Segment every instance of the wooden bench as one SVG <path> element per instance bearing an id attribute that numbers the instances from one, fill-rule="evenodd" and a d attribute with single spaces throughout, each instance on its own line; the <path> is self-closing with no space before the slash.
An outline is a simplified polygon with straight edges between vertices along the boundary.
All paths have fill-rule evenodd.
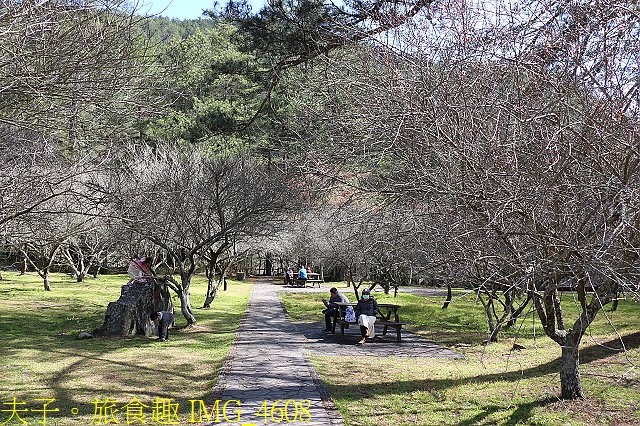
<path id="1" fill-rule="evenodd" d="M 315 287 L 316 283 L 319 289 L 321 287 L 321 283 L 324 283 L 324 281 L 320 279 L 307 279 L 306 283 L 311 285 L 311 287 Z"/>
<path id="2" fill-rule="evenodd" d="M 376 324 L 379 324 L 384 326 L 383 333 L 381 334 L 386 335 L 388 328 L 391 327 L 396 329 L 397 339 L 397 343 L 401 342 L 401 330 L 402 326 L 407 324 L 406 322 L 386 321 L 379 321 L 381 322 L 376 321 Z"/>
<path id="3" fill-rule="evenodd" d="M 308 285 L 315 287 L 316 283 L 319 289 L 321 285 L 321 283 L 324 283 L 324 281 L 319 273 L 307 273 L 308 277 L 306 281 L 302 284 L 302 280 L 298 279 L 298 275 L 296 272 L 295 277 L 295 282 L 298 287 L 305 287 Z"/>
<path id="4" fill-rule="evenodd" d="M 389 327 L 396 328 L 397 342 L 400 343 L 401 341 L 401 332 L 402 326 L 406 325 L 406 322 L 393 321 L 381 320 L 376 320 L 375 325 L 380 325 L 384 326 L 382 335 L 386 335 Z M 351 322 L 340 319 L 337 321 L 340 323 L 341 331 L 341 338 L 344 339 L 344 330 L 350 326 L 348 325 L 357 325 L 357 322 Z"/>
<path id="5" fill-rule="evenodd" d="M 310 285 L 311 287 L 315 287 L 316 282 L 318 286 L 318 288 L 320 288 L 320 284 L 324 282 L 324 281 L 316 279 L 314 280 L 309 280 L 311 279 L 304 280 L 296 279 L 295 282 L 296 287 L 306 287 Z"/>

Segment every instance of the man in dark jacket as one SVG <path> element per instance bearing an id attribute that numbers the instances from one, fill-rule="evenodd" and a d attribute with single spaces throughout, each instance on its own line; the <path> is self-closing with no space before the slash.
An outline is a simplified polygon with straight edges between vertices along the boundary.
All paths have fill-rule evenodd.
<path id="1" fill-rule="evenodd" d="M 166 311 L 160 311 L 158 312 L 152 312 L 150 315 L 150 319 L 157 325 L 158 329 L 158 341 L 164 341 L 168 340 L 168 329 L 174 322 L 174 314 L 170 312 Z"/>
<path id="2" fill-rule="evenodd" d="M 330 289 L 330 300 L 322 299 L 322 301 L 327 309 L 322 310 L 325 317 L 325 329 L 324 331 L 328 333 L 332 332 L 332 320 L 334 317 L 336 310 L 339 309 L 337 303 L 349 303 L 348 298 L 334 287 Z"/>

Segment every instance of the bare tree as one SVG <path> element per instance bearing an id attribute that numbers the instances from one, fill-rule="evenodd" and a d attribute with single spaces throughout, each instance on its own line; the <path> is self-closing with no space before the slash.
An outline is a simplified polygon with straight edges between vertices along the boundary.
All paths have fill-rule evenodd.
<path id="1" fill-rule="evenodd" d="M 94 278 L 99 275 L 101 267 L 109 253 L 112 253 L 117 243 L 114 237 L 119 233 L 113 228 L 109 229 L 93 220 L 91 224 L 92 228 L 87 231 L 71 237 L 67 239 L 60 249 L 61 254 L 78 282 L 83 282 L 92 268 L 95 268 Z"/>
<path id="2" fill-rule="evenodd" d="M 173 290 L 180 296 L 182 312 L 190 325 L 196 321 L 190 302 L 190 282 L 201 260 L 212 252 L 222 254 L 229 246 L 229 242 L 239 238 L 270 233 L 284 219 L 282 214 L 293 199 L 284 196 L 287 176 L 247 156 L 239 155 L 214 155 L 204 148 L 169 146 L 153 150 L 142 147 L 135 151 L 133 161 L 123 173 L 116 188 L 122 216 L 129 227 L 165 251 L 170 259 L 175 262 L 180 276 L 180 281 L 172 280 Z M 217 257 L 210 257 L 210 261 L 219 261 Z"/>
<path id="3" fill-rule="evenodd" d="M 0 189 L 0 226 L 5 226 L 13 220 L 47 210 L 56 199 L 69 196 L 82 197 L 86 195 L 82 175 L 102 166 L 98 150 L 106 157 L 110 146 L 121 137 L 131 137 L 132 121 L 143 118 L 155 103 L 146 95 L 153 86 L 145 42 L 137 26 L 141 19 L 125 1 L 8 1 L 0 2 Z M 75 213 L 83 213 L 81 208 Z"/>
<path id="4" fill-rule="evenodd" d="M 41 131 L 56 132 L 74 148 L 83 125 L 107 121 L 117 116 L 124 117 L 132 112 L 131 104 L 142 105 L 138 96 L 147 90 L 144 85 L 148 71 L 144 40 L 141 32 L 135 28 L 143 18 L 134 14 L 135 10 L 124 0 L 100 0 L 79 2 L 65 1 L 26 1 L 4 0 L 0 6 L 0 120 L 0 125 L 21 129 L 35 129 Z"/>
<path id="5" fill-rule="evenodd" d="M 16 249 L 25 259 L 28 264 L 36 271 L 43 281 L 44 288 L 47 292 L 51 290 L 49 275 L 52 267 L 57 264 L 60 254 L 60 249 L 68 240 L 78 233 L 86 232 L 87 224 L 82 218 L 72 214 L 57 213 L 49 214 L 44 212 L 22 217 L 11 222 L 9 229 L 9 241 L 13 242 Z M 60 207 L 58 211 L 64 210 Z M 58 199 L 58 203 L 62 200 Z"/>
<path id="6" fill-rule="evenodd" d="M 309 156 L 305 168 L 385 205 L 389 209 L 412 209 L 417 223 L 425 232 L 416 245 L 426 251 L 429 243 L 437 244 L 444 280 L 455 267 L 460 278 L 471 283 L 486 309 L 492 339 L 517 313 L 516 301 L 533 301 L 547 335 L 559 344 L 563 353 L 560 371 L 562 397 L 569 399 L 583 396 L 578 370 L 580 340 L 600 309 L 615 298 L 620 290 L 637 293 L 638 265 L 638 93 L 634 70 L 638 67 L 638 14 L 622 3 L 540 1 L 514 8 L 505 3 L 436 4 L 431 10 L 431 21 L 418 21 L 393 33 L 389 46 L 373 44 L 319 60 L 301 76 L 304 82 L 294 91 L 298 114 L 289 121 L 290 133 L 297 135 Z M 565 284 L 576 289 L 582 312 L 570 325 L 564 314 L 557 289 Z"/>

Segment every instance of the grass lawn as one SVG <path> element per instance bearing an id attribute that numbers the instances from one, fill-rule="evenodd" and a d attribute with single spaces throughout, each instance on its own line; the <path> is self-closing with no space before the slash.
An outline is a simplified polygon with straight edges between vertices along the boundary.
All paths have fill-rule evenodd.
<path id="1" fill-rule="evenodd" d="M 45 402 L 37 399 L 55 399 L 46 408 L 60 411 L 47 413 L 46 425 L 81 425 L 114 423 L 109 415 L 96 422 L 94 416 L 97 406 L 101 415 L 108 412 L 101 408 L 113 404 L 116 411 L 113 418 L 126 425 L 128 411 L 131 423 L 139 423 L 133 416 L 142 412 L 140 419 L 150 423 L 157 397 L 162 406 L 168 397 L 178 404 L 178 418 L 181 424 L 188 424 L 191 399 L 210 401 L 217 376 L 230 347 L 247 303 L 251 284 L 230 281 L 228 292 L 220 292 L 211 309 L 194 309 L 198 324 L 188 329 L 182 328 L 186 323 L 179 310 L 179 299 L 174 296 L 177 328 L 170 329 L 170 341 L 162 343 L 142 336 L 129 338 L 76 340 L 79 331 L 91 331 L 102 324 L 108 303 L 118 299 L 121 285 L 127 282 L 128 277 L 123 275 L 104 276 L 79 283 L 63 274 L 52 274 L 52 292 L 44 292 L 40 278 L 34 272 L 21 277 L 15 273 L 3 272 L 4 280 L 0 281 L 0 366 L 2 373 L 0 380 L 0 424 L 10 418 L 14 396 L 17 409 L 42 410 Z M 192 282 L 191 292 L 193 308 L 202 307 L 207 280 L 197 276 Z M 18 412 L 19 416 L 32 424 L 43 420 L 42 411 Z M 22 424 L 15 417 L 6 424 Z M 148 406 L 140 408 L 136 401 Z"/>
<path id="2" fill-rule="evenodd" d="M 427 358 L 349 357 L 316 356 L 312 359 L 347 425 L 428 425 L 451 424 L 462 425 L 489 424 L 514 425 L 519 424 L 542 425 L 640 425 L 640 305 L 632 301 L 622 301 L 616 312 L 601 312 L 583 340 L 581 351 L 581 373 L 586 400 L 564 402 L 559 399 L 559 365 L 560 347 L 541 333 L 538 322 L 531 312 L 512 330 L 501 334 L 499 343 L 487 346 L 482 343 L 487 337 L 484 312 L 473 296 L 459 293 L 447 310 L 441 310 L 443 298 L 400 294 L 396 299 L 376 292 L 376 300 L 401 304 L 400 319 L 411 323 L 408 329 L 442 345 L 450 347 L 464 354 L 466 359 L 458 360 Z M 282 297 L 291 319 L 301 321 L 321 321 L 321 300 L 326 294 L 283 293 Z M 569 325 L 577 315 L 576 303 L 571 294 L 563 294 L 563 303 L 567 305 L 565 322 Z M 627 353 L 610 349 L 621 347 L 618 335 L 624 336 Z M 509 351 L 515 340 L 527 348 L 521 351 Z M 354 299 L 351 289 L 343 289 L 350 299 Z M 617 327 L 615 332 L 609 322 Z"/>

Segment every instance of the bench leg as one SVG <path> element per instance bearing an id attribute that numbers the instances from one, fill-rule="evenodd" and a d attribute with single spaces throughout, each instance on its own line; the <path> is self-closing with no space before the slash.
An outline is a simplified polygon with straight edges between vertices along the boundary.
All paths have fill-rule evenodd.
<path id="1" fill-rule="evenodd" d="M 397 342 L 400 343 L 401 341 L 401 326 L 397 326 L 396 328 L 397 338 Z"/>
<path id="2" fill-rule="evenodd" d="M 388 322 L 390 321 L 391 311 L 392 310 L 388 310 L 388 311 L 385 317 L 385 321 Z M 385 324 L 383 331 L 383 335 L 387 335 L 386 334 L 388 330 L 388 326 L 386 325 Z M 397 318 L 396 321 L 397 323 Z"/>

